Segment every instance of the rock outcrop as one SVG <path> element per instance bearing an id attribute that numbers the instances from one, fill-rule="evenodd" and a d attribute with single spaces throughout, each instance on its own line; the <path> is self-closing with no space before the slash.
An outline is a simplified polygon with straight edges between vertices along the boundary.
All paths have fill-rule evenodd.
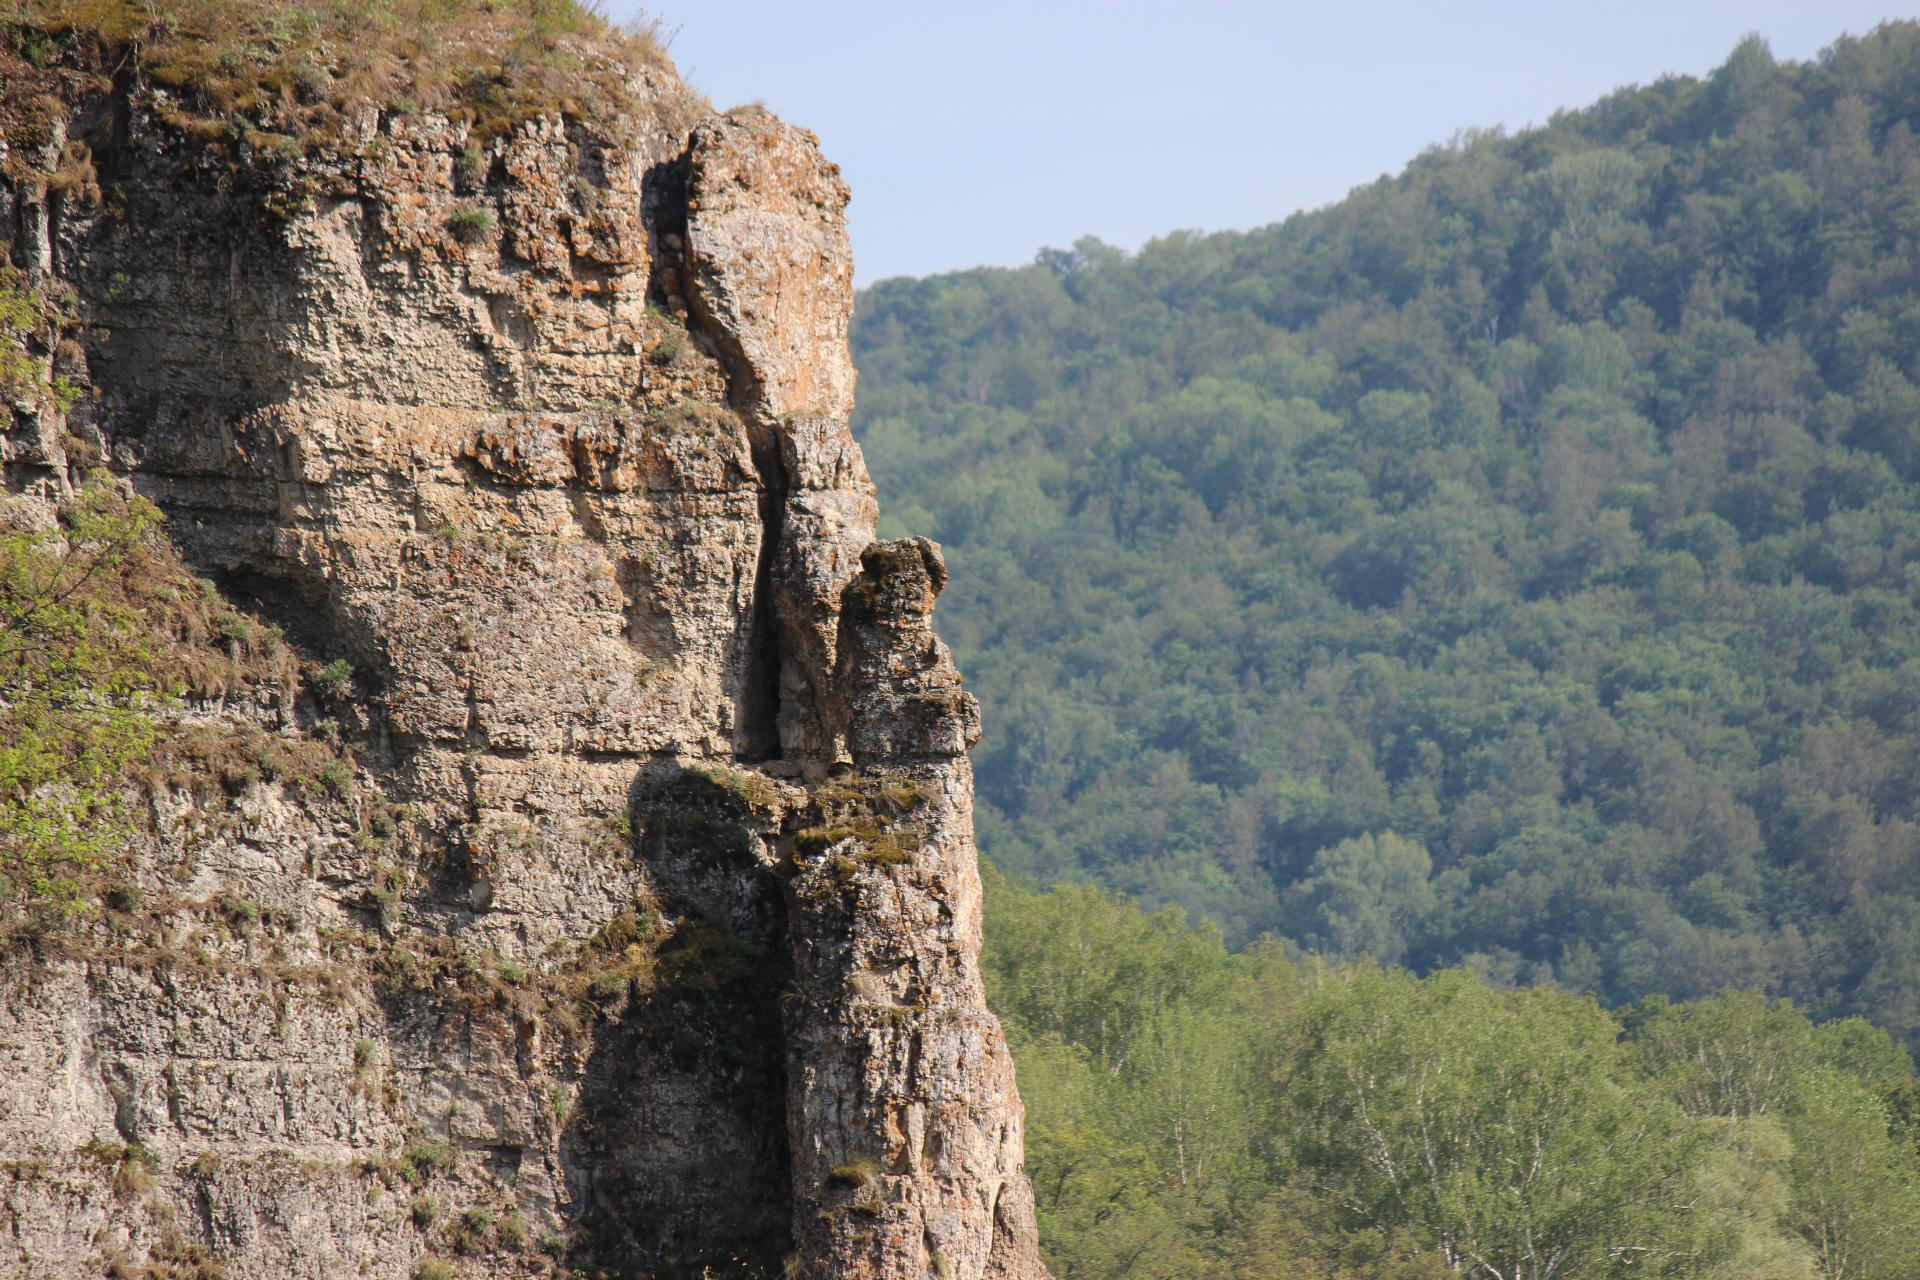
<path id="1" fill-rule="evenodd" d="M 1029 1276 L 1044 1274 L 1037 1252 L 1030 1190 L 1021 1170 L 1021 1113 L 1005 1041 L 985 1002 L 978 968 L 981 898 L 971 823 L 972 777 L 966 752 L 979 736 L 978 711 L 929 621 L 946 570 L 933 543 L 921 539 L 868 545 L 841 612 L 833 688 L 847 731 L 853 769 L 813 791 L 816 824 L 796 835 L 792 918 L 797 993 L 788 1015 L 789 1089 L 797 1234 L 804 1256 L 837 1258 L 847 1275 L 902 1277 L 938 1275 Z"/>
<path id="2" fill-rule="evenodd" d="M 756 110 L 712 114 L 660 67 L 638 74 L 616 119 L 545 114 L 485 139 L 457 118 L 365 108 L 329 143 L 273 167 L 221 152 L 180 124 L 167 90 L 125 76 L 40 83 L 25 64 L 5 68 L 8 95 L 55 92 L 54 128 L 6 138 L 12 180 L 0 203 L 14 264 L 38 287 L 70 291 L 85 325 L 54 357 L 80 400 L 19 406 L 0 446 L 13 518 L 42 520 L 92 462 L 162 507 L 179 554 L 245 616 L 279 627 L 310 664 L 344 658 L 346 688 L 240 687 L 177 709 L 203 751 L 247 754 L 214 788 L 178 774 L 137 781 L 147 815 L 117 903 L 53 929 L 15 929 L 0 1004 L 0 1275 L 118 1274 L 400 1277 L 439 1257 L 457 1274 L 1041 1277 L 1011 1061 L 983 994 L 969 761 L 978 716 L 929 620 L 945 571 L 930 542 L 874 542 L 876 495 L 847 424 L 855 381 L 845 342 L 853 291 L 843 183 L 810 134 Z M 255 759 L 307 742 L 335 743 L 352 776 L 306 791 Z M 98 188 L 41 180 L 83 144 Z"/>

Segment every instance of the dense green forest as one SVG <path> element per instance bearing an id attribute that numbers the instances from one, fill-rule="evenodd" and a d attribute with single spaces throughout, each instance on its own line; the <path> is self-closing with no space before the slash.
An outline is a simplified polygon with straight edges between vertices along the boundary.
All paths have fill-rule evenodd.
<path id="1" fill-rule="evenodd" d="M 989 992 L 1009 1027 L 1030 1112 L 1027 1147 L 1046 1252 L 1060 1280 L 1432 1280 L 1463 1272 L 1487 1280 L 1657 1276 L 1707 1280 L 1911 1280 L 1920 1274 L 1920 1102 L 1909 1057 L 1884 1033 L 1857 1017 L 1816 1026 L 1790 1004 L 1737 993 L 1679 1005 L 1657 996 L 1610 1014 L 1591 999 L 1546 986 L 1501 992 L 1458 969 L 1419 979 L 1364 962 L 1336 969 L 1294 962 L 1271 941 L 1229 953 L 1216 930 L 1191 928 L 1175 907 L 1150 916 L 1121 898 L 1081 886 L 1030 894 L 989 876 Z"/>
<path id="2" fill-rule="evenodd" d="M 1516 135 L 1465 134 L 1334 206 L 1247 233 L 1169 236 L 1130 256 L 1090 240 L 1021 268 L 882 282 L 861 295 L 855 326 L 863 437 L 892 532 L 927 532 L 945 543 L 954 574 L 940 617 L 987 715 L 977 759 L 985 856 L 1022 881 L 1086 881 L 1216 922 L 1233 957 L 1195 939 L 1226 998 L 1188 996 L 1156 1008 L 1248 1022 L 1205 1069 L 1240 1082 L 1207 1102 L 1233 1134 L 1157 1213 L 1256 1215 L 1259 1205 L 1220 1205 L 1249 1160 L 1317 1170 L 1360 1217 L 1448 1235 L 1443 1209 L 1316 1141 L 1318 1119 L 1271 1151 L 1277 1078 L 1247 1079 L 1246 1037 L 1275 1036 L 1300 1087 L 1344 1117 L 1332 1073 L 1367 1035 L 1393 1054 L 1565 1053 L 1608 1065 L 1568 1086 L 1605 1094 L 1590 1122 L 1615 1124 L 1621 1099 L 1665 1098 L 1631 1121 L 1687 1132 L 1746 1112 L 1689 1097 L 1646 1048 L 1652 996 L 1688 1001 L 1735 988 L 1786 997 L 1817 1020 L 1862 1014 L 1910 1046 L 1920 1040 L 1920 115 L 1920 26 L 1900 22 L 1789 64 L 1749 38 L 1708 78 L 1668 77 Z M 998 921 L 999 999 L 1022 1032 L 1042 1183 L 1068 1165 L 1078 1115 L 1149 1067 L 1048 1000 L 1013 947 L 1043 947 L 1018 909 Z M 1828 1062 L 1766 1131 L 1719 1127 L 1713 1150 L 1784 1151 L 1797 1126 L 1858 1122 L 1862 1075 Z M 1463 966 L 1484 984 L 1368 973 L 1305 985 L 1276 946 L 1433 972 Z M 1095 1211 L 1071 1201 L 1076 1173 L 1052 1203 L 1056 1248 Z M 1456 1047 L 1438 1026 L 1455 1006 L 1480 1029 Z M 1374 1024 L 1343 1004 L 1363 991 L 1383 1002 Z M 1638 1037 L 1616 1048 L 1607 1007 Z M 1177 1105 L 1157 1088 L 1125 1105 Z M 1132 1159 L 1100 1146 L 1118 1178 Z M 1115 965 L 1091 946 L 1074 963 Z"/>

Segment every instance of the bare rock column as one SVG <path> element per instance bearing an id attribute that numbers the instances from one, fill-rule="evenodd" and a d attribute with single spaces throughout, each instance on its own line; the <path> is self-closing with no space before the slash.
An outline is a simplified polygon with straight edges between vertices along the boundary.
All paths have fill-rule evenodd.
<path id="1" fill-rule="evenodd" d="M 1038 1256 L 1032 1197 L 1022 1164 L 1022 1109 L 1004 1036 L 986 1005 L 979 969 L 981 893 L 972 828 L 972 777 L 966 751 L 978 737 L 978 710 L 931 625 L 931 611 L 946 573 L 935 544 L 917 539 L 874 543 L 866 549 L 841 618 L 835 691 L 845 702 L 853 769 L 814 789 L 811 825 L 794 833 L 791 917 L 797 993 L 788 1006 L 790 1135 L 796 1242 L 813 1275 L 844 1277 L 1038 1277 L 1046 1274 Z"/>
<path id="2" fill-rule="evenodd" d="M 0 411 L 0 503 L 23 494 L 45 518 L 87 458 L 157 505 L 212 617 L 282 664 L 245 685 L 197 694 L 172 763 L 140 783 L 144 823 L 124 858 L 126 908 L 75 923 L 55 950 L 0 954 L 0 1071 L 26 1084 L 0 1099 L 0 1273 L 34 1279 L 214 1265 L 232 1274 L 403 1277 L 470 1250 L 472 1223 L 498 1217 L 497 1248 L 461 1274 L 517 1275 L 539 1264 L 504 1245 L 544 1240 L 566 1270 L 690 1277 L 732 1267 L 772 1275 L 790 1249 L 809 1277 L 1041 1277 L 1011 1061 L 983 995 L 969 748 L 978 716 L 929 620 L 944 571 L 930 542 L 875 543 L 875 491 L 849 429 L 853 284 L 844 183 L 810 135 L 755 109 L 716 116 L 661 65 L 636 72 L 622 115 L 591 120 L 555 109 L 492 132 L 436 111 L 356 109 L 334 138 L 270 165 L 217 149 L 166 85 L 30 65 L 0 49 L 0 105 L 41 102 L 55 115 L 28 176 L 0 175 L 0 239 L 31 282 L 74 297 L 86 323 L 51 357 L 87 389 L 67 413 Z M 91 146 L 108 199 L 46 185 L 68 143 Z"/>

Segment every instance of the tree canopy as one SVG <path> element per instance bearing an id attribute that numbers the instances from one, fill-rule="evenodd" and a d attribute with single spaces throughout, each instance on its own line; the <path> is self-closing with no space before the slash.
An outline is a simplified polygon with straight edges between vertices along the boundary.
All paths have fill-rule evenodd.
<path id="1" fill-rule="evenodd" d="M 1008 1026 L 1028 1111 L 1027 1150 L 1048 1258 L 1061 1279 L 1235 1277 L 1239 1280 L 1430 1280 L 1586 1280 L 1649 1276 L 1717 1280 L 1913 1280 L 1920 1275 L 1920 1128 L 1915 1127 L 1913 1061 L 1887 1034 L 1856 1018 L 1816 1024 L 1792 1003 L 1739 992 L 1676 1004 L 1658 996 L 1610 1014 L 1592 999 L 1547 986 L 1501 992 L 1461 968 L 1420 978 L 1364 960 L 1340 967 L 1298 962 L 1271 941 L 1230 953 L 1217 928 L 1191 925 L 1176 907 L 1148 914 L 1121 896 L 1079 885 L 1035 893 L 988 873 L 988 994 Z"/>

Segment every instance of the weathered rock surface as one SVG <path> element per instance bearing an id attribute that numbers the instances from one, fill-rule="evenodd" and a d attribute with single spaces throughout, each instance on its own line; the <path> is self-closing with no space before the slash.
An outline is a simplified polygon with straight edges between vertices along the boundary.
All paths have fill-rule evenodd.
<path id="1" fill-rule="evenodd" d="M 1005 1039 L 986 1005 L 978 967 L 981 897 L 972 833 L 972 775 L 965 752 L 979 737 L 978 711 L 929 621 L 946 570 L 933 543 L 920 539 L 870 544 L 841 614 L 835 692 L 842 697 L 855 771 L 817 790 L 812 800 L 824 822 L 796 837 L 793 930 L 797 993 L 788 1010 L 788 1086 L 797 1235 L 805 1256 L 838 1258 L 845 1275 L 904 1277 L 927 1275 L 1031 1276 L 1044 1273 L 1037 1254 L 1030 1189 L 1021 1170 L 1022 1118 Z"/>
<path id="2" fill-rule="evenodd" d="M 609 1275 L 1040 1276 L 1012 1065 L 983 995 L 969 762 L 978 716 L 929 620 L 945 572 L 931 543 L 874 543 L 875 492 L 846 424 L 855 382 L 845 343 L 852 293 L 843 183 L 809 134 L 755 110 L 715 116 L 653 71 L 620 120 L 539 119 L 485 142 L 449 118 L 364 112 L 344 141 L 270 177 L 221 164 L 163 118 L 163 94 L 122 83 L 74 103 L 42 166 L 73 136 L 90 140 L 103 197 L 16 182 L 0 201 L 15 263 L 35 282 L 72 288 L 87 325 L 65 368 L 88 391 L 69 414 L 21 405 L 0 447 L 13 514 L 30 519 L 73 483 L 88 455 L 163 507 L 180 553 L 237 603 L 284 627 L 310 657 L 352 661 L 351 696 L 242 690 L 193 714 L 242 742 L 330 737 L 358 744 L 352 787 L 317 795 L 242 770 L 224 792 L 149 781 L 150 828 L 133 849 L 134 903 L 12 947 L 0 1005 L 0 1275 L 189 1274 L 404 1277 L 427 1255 L 452 1259 L 463 1276 L 605 1271 Z"/>

